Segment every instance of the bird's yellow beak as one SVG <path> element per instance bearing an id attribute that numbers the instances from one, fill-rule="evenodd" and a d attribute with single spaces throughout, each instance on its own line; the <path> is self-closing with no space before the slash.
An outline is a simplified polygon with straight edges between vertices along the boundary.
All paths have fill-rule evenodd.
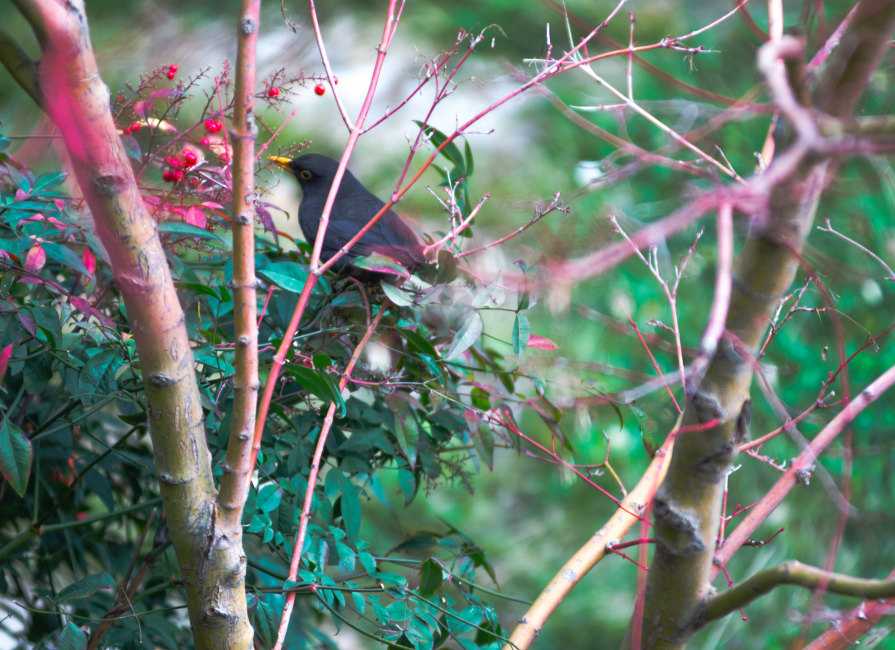
<path id="1" fill-rule="evenodd" d="M 289 168 L 289 164 L 292 162 L 291 159 L 285 157 L 269 156 L 269 161 L 275 164 L 275 165 L 288 171 L 293 171 Z"/>

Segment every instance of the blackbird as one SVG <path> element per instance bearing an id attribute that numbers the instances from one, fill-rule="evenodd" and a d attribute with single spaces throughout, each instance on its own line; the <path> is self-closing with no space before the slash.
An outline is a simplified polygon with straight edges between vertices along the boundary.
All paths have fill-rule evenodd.
<path id="1" fill-rule="evenodd" d="M 350 264 L 352 259 L 377 253 L 392 258 L 412 272 L 425 262 L 423 249 L 413 230 L 393 210 L 388 210 L 332 267 L 364 280 L 374 280 L 385 275 L 363 271 Z M 299 208 L 299 224 L 307 242 L 314 246 L 323 209 L 338 167 L 338 161 L 321 154 L 307 154 L 294 159 L 271 156 L 269 160 L 294 175 L 301 187 L 303 196 Z M 362 185 L 350 171 L 346 170 L 339 188 L 324 237 L 320 261 L 327 261 L 355 236 L 385 204 Z"/>

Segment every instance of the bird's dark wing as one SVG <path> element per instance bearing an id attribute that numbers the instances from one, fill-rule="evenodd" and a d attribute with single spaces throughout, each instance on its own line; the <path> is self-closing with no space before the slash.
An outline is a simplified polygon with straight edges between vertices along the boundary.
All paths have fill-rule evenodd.
<path id="1" fill-rule="evenodd" d="M 413 268 L 417 267 L 425 261 L 419 241 L 410 226 L 395 213 L 389 209 L 377 222 L 350 250 L 347 257 L 367 256 L 376 253 L 390 257 L 405 266 Z M 324 242 L 324 257 L 330 257 L 351 240 L 370 217 L 358 223 L 353 220 L 330 221 Z M 370 212 L 371 217 L 376 212 Z"/>

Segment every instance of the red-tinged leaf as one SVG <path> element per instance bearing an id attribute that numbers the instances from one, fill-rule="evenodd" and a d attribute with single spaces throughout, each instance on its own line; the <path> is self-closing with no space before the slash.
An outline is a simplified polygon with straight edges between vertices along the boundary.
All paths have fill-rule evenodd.
<path id="1" fill-rule="evenodd" d="M 544 337 L 536 335 L 531 335 L 528 341 L 527 347 L 532 347 L 543 350 L 554 350 L 559 349 L 559 346 L 552 341 Z"/>
<path id="2" fill-rule="evenodd" d="M 137 115 L 141 117 L 145 120 L 147 116 L 147 112 L 151 105 L 151 101 L 136 101 L 133 106 L 133 112 Z"/>
<path id="3" fill-rule="evenodd" d="M 15 311 L 18 319 L 27 332 L 36 338 L 37 335 L 37 323 L 35 318 L 30 309 L 22 307 Z"/>
<path id="4" fill-rule="evenodd" d="M 84 246 L 82 253 L 82 260 L 85 267 L 91 274 L 95 273 L 96 265 L 96 258 L 87 246 Z"/>
<path id="5" fill-rule="evenodd" d="M 69 301 L 72 306 L 87 317 L 94 317 L 107 328 L 113 329 L 117 329 L 115 322 L 107 317 L 96 309 L 92 307 L 86 299 L 75 296 L 70 296 Z"/>
<path id="6" fill-rule="evenodd" d="M 26 200 L 28 198 L 28 194 L 22 189 L 18 187 L 15 194 L 15 201 L 18 202 Z"/>
<path id="7" fill-rule="evenodd" d="M 201 203 L 201 205 L 208 208 L 213 209 L 226 210 L 225 206 L 215 202 L 208 201 Z"/>
<path id="8" fill-rule="evenodd" d="M 358 268 L 383 273 L 397 275 L 404 278 L 409 279 L 410 275 L 409 271 L 402 265 L 392 258 L 379 254 L 373 254 L 366 257 L 357 257 L 352 260 L 352 264 Z"/>
<path id="9" fill-rule="evenodd" d="M 276 232 L 275 226 L 273 222 L 272 216 L 268 210 L 264 206 L 259 203 L 255 203 L 255 211 L 263 225 L 265 232 Z"/>
<path id="10" fill-rule="evenodd" d="M 37 273 L 42 269 L 46 262 L 47 257 L 43 248 L 39 245 L 36 245 L 31 248 L 27 252 L 24 264 L 25 270 L 31 273 Z"/>
<path id="11" fill-rule="evenodd" d="M 5 376 L 8 365 L 13 349 L 13 344 L 11 344 L 0 350 L 0 384 L 2 384 L 2 381 Z"/>
<path id="12" fill-rule="evenodd" d="M 27 487 L 32 458 L 32 448 L 31 443 L 15 425 L 11 423 L 4 417 L 0 426 L 0 472 L 19 496 L 23 496 Z"/>
<path id="13" fill-rule="evenodd" d="M 205 213 L 199 208 L 195 207 L 191 207 L 185 211 L 184 216 L 185 221 L 190 224 L 205 229 L 207 224 L 207 219 Z"/>

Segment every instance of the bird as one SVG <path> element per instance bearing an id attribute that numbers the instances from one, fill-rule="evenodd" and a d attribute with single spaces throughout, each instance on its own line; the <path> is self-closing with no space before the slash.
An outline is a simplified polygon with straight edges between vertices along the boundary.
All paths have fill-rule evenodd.
<path id="1" fill-rule="evenodd" d="M 390 208 L 380 218 L 332 267 L 363 281 L 376 281 L 388 275 L 358 269 L 350 263 L 355 257 L 381 254 L 398 262 L 412 273 L 426 262 L 421 245 L 413 229 Z M 302 199 L 299 206 L 299 224 L 306 241 L 313 246 L 316 240 L 321 216 L 339 164 L 336 160 L 324 155 L 311 153 L 293 159 L 276 156 L 268 157 L 272 163 L 294 175 L 302 190 Z M 369 191 L 351 172 L 346 169 L 331 212 L 321 251 L 321 261 L 326 262 L 344 246 L 384 207 L 385 203 Z"/>

